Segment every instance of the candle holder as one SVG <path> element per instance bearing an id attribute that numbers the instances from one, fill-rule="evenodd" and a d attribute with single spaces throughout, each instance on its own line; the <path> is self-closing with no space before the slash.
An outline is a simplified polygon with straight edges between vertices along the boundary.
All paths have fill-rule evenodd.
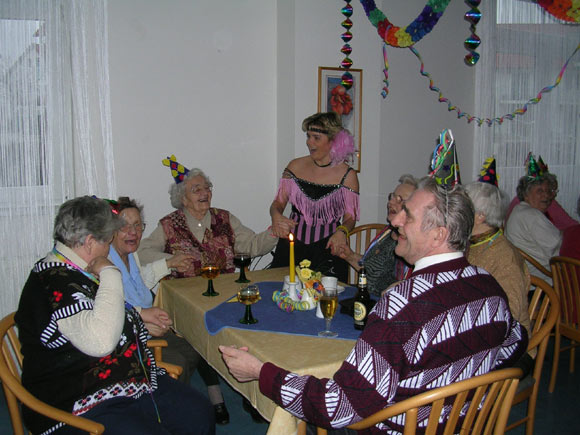
<path id="1" fill-rule="evenodd" d="M 288 294 L 288 295 L 292 300 L 297 301 L 299 300 L 298 295 L 299 292 L 302 288 L 302 284 L 299 280 L 295 278 L 295 282 L 290 282 L 290 278 L 287 274 L 284 279 L 284 283 L 283 288 Z"/>

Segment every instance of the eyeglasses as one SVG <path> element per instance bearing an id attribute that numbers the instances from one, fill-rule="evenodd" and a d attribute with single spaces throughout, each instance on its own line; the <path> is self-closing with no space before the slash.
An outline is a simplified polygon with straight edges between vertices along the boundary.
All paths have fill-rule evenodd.
<path id="1" fill-rule="evenodd" d="M 398 195 L 393 192 L 388 195 L 388 201 L 394 200 L 396 203 L 402 203 L 404 200 L 402 196 L 400 195 Z"/>
<path id="2" fill-rule="evenodd" d="M 206 192 L 211 193 L 213 189 L 213 186 L 211 185 L 207 185 L 203 186 L 199 185 L 196 185 L 192 187 L 190 191 L 194 194 L 199 194 L 205 191 Z"/>
<path id="3" fill-rule="evenodd" d="M 127 233 L 132 229 L 136 232 L 142 232 L 144 231 L 146 227 L 146 223 L 142 223 L 138 224 L 137 223 L 133 224 L 127 224 L 123 226 L 120 230 L 125 233 Z"/>

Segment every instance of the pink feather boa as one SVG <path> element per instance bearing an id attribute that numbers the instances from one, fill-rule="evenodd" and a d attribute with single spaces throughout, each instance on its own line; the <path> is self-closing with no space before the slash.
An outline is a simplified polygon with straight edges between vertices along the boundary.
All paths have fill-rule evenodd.
<path id="1" fill-rule="evenodd" d="M 346 129 L 342 129 L 334 138 L 332 142 L 332 147 L 330 153 L 331 158 L 332 166 L 335 166 L 343 162 L 345 162 L 350 165 L 353 163 L 354 154 L 356 153 L 353 136 Z"/>

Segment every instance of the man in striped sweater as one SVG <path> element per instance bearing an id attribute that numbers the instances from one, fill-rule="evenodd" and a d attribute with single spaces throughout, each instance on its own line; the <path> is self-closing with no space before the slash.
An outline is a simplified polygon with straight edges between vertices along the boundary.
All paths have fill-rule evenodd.
<path id="1" fill-rule="evenodd" d="M 424 179 L 391 223 L 399 229 L 399 239 L 395 252 L 415 267 L 411 277 L 394 285 L 386 291 L 369 316 L 366 326 L 352 350 L 332 379 L 318 379 L 312 376 L 300 376 L 269 363 L 263 363 L 244 349 L 220 346 L 223 357 L 232 374 L 240 381 L 258 380 L 262 393 L 299 418 L 321 427 L 334 428 L 345 427 L 395 403 L 428 390 L 513 365 L 527 349 L 527 332 L 512 318 L 506 295 L 495 279 L 483 269 L 470 265 L 463 255 L 473 226 L 474 210 L 470 200 L 459 185 L 450 191 L 443 189 L 431 179 Z M 397 432 L 402 430 L 403 421 L 397 417 L 372 427 L 367 433 Z M 419 414 L 419 427 L 426 425 L 428 408 Z"/>

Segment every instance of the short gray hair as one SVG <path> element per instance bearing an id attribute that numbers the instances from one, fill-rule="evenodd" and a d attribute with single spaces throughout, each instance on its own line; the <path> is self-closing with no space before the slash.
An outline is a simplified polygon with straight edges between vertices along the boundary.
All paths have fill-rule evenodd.
<path id="1" fill-rule="evenodd" d="M 398 179 L 399 184 L 405 184 L 410 185 L 417 189 L 419 181 L 417 178 L 410 174 L 404 174 Z"/>
<path id="2" fill-rule="evenodd" d="M 517 196 L 520 201 L 524 201 L 526 196 L 530 190 L 534 185 L 542 184 L 547 180 L 543 177 L 538 177 L 532 178 L 526 175 L 520 178 L 518 184 L 516 188 L 516 192 Z"/>
<path id="3" fill-rule="evenodd" d="M 466 185 L 465 189 L 473 204 L 475 212 L 485 216 L 485 222 L 490 226 L 498 228 L 502 227 L 504 223 L 506 207 L 506 197 L 500 189 L 494 185 L 483 182 L 476 181 Z"/>
<path id="4" fill-rule="evenodd" d="M 210 187 L 214 187 L 213 186 L 209 178 L 201 169 L 197 168 L 191 169 L 186 177 L 184 177 L 183 181 L 179 183 L 174 183 L 170 185 L 169 191 L 171 204 L 174 208 L 182 210 L 184 206 L 183 201 L 185 194 L 185 183 L 190 179 L 199 176 L 203 177 Z"/>
<path id="5" fill-rule="evenodd" d="M 465 251 L 474 225 L 474 208 L 472 202 L 461 185 L 456 185 L 453 189 L 448 190 L 438 185 L 434 179 L 426 177 L 419 181 L 418 189 L 431 193 L 434 197 L 433 203 L 425 207 L 421 229 L 424 232 L 436 227 L 445 227 L 448 232 L 448 236 L 447 243 L 450 248 L 456 251 Z"/>
<path id="6" fill-rule="evenodd" d="M 88 196 L 83 196 L 72 199 L 62 204 L 59 209 L 55 219 L 53 235 L 55 241 L 58 241 L 70 248 L 74 248 L 83 245 L 87 236 L 92 235 L 98 242 L 109 242 L 116 231 L 120 229 L 124 222 L 117 215 L 113 213 L 110 205 L 104 200 Z"/>

